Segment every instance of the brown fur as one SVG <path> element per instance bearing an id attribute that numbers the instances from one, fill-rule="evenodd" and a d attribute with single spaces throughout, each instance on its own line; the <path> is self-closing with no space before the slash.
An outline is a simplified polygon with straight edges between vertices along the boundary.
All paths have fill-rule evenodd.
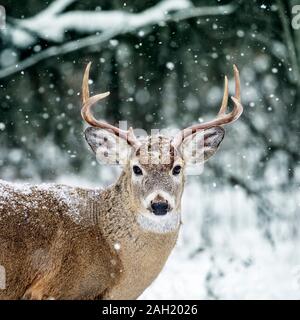
<path id="1" fill-rule="evenodd" d="M 176 241 L 177 231 L 166 234 L 153 234 L 149 232 L 142 231 L 136 222 L 137 213 L 133 205 L 131 192 L 128 187 L 128 176 L 124 172 L 115 185 L 101 192 L 90 190 L 60 186 L 43 187 L 27 186 L 27 191 L 20 190 L 16 185 L 0 182 L 0 264 L 6 268 L 6 290 L 0 290 L 0 299 L 94 299 L 99 298 L 108 299 L 130 299 L 137 298 L 159 273 Z M 75 208 L 71 208 L 73 204 L 64 203 L 56 192 L 57 188 L 64 190 L 70 200 L 75 202 Z M 117 244 L 121 247 L 118 251 L 113 245 Z"/>

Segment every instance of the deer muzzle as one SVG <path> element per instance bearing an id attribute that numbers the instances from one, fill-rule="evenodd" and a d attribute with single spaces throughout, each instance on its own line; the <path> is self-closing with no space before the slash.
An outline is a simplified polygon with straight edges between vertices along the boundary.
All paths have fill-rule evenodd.
<path id="1" fill-rule="evenodd" d="M 152 212 L 156 215 L 166 215 L 170 210 L 171 209 L 169 203 L 166 201 L 162 202 L 163 201 L 159 202 L 152 202 L 151 204 L 151 208 Z"/>

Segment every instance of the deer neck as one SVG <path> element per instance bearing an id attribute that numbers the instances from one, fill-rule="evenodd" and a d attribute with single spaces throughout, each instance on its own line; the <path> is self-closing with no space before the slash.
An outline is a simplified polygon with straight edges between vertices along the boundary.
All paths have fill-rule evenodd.
<path id="1" fill-rule="evenodd" d="M 120 287 L 115 291 L 109 293 L 109 298 L 121 298 L 125 295 L 134 298 L 140 294 L 156 277 L 159 274 L 176 242 L 179 230 L 180 222 L 178 216 L 173 226 L 168 230 L 158 227 L 157 230 L 144 227 L 140 217 L 140 213 L 136 208 L 130 189 L 129 178 L 124 171 L 117 182 L 105 191 L 102 196 L 102 210 L 98 213 L 99 227 L 113 250 L 117 253 L 120 259 L 121 263 Z M 130 285 L 135 281 L 135 285 Z"/>
<path id="2" fill-rule="evenodd" d="M 129 240 L 137 237 L 141 240 L 145 238 L 150 243 L 148 239 L 150 237 L 156 240 L 168 238 L 178 234 L 180 222 L 180 213 L 174 214 L 161 217 L 161 216 L 151 218 L 153 214 L 149 214 L 147 219 L 146 214 L 142 214 L 136 205 L 136 202 L 132 194 L 130 186 L 130 178 L 124 170 L 119 178 L 117 182 L 104 191 L 102 196 L 100 212 L 97 212 L 98 219 L 101 223 L 100 225 L 103 229 L 104 234 L 109 238 L 115 242 L 121 239 Z"/>

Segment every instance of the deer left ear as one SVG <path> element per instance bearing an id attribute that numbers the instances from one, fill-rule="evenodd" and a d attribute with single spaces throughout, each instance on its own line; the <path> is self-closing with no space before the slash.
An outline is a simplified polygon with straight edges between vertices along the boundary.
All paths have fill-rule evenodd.
<path id="1" fill-rule="evenodd" d="M 128 145 L 126 141 L 118 137 L 113 133 L 112 133 L 107 130 L 99 129 L 101 128 L 88 127 L 85 131 L 85 137 L 88 143 L 96 155 L 98 161 L 104 164 L 117 165 L 125 165 L 128 161 L 130 155 L 132 151 L 132 147 Z"/>
<path id="2" fill-rule="evenodd" d="M 181 150 L 185 163 L 189 165 L 197 164 L 202 163 L 209 159 L 209 158 L 215 154 L 220 144 L 223 139 L 225 134 L 225 130 L 221 127 L 216 126 L 206 130 L 199 131 L 193 134 L 188 137 L 183 141 L 181 146 Z"/>

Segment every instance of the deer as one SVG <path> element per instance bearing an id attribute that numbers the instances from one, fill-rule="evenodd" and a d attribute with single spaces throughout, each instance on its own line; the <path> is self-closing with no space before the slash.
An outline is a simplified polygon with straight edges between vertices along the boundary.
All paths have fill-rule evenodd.
<path id="1" fill-rule="evenodd" d="M 239 118 L 243 110 L 240 94 L 239 70 L 234 65 L 235 96 L 231 98 L 233 105 L 232 111 L 228 112 L 228 80 L 225 75 L 224 93 L 219 113 L 213 120 L 195 124 L 170 137 L 159 134 L 141 137 L 136 135 L 132 128 L 125 130 L 95 118 L 91 109 L 97 102 L 108 96 L 109 92 L 89 96 L 89 82 L 90 62 L 84 73 L 82 85 L 82 118 L 88 125 L 84 133 L 87 143 L 104 164 L 116 163 L 122 166 L 122 171 L 116 182 L 104 189 L 82 188 L 56 184 L 20 184 L 0 180 L 0 265 L 5 269 L 5 288 L 0 290 L 0 299 L 51 300 L 81 299 L 85 300 L 108 299 L 137 299 L 159 275 L 176 243 L 181 224 L 181 200 L 184 188 L 186 166 L 193 163 L 206 161 L 215 154 L 225 134 L 224 125 L 233 123 Z"/>

